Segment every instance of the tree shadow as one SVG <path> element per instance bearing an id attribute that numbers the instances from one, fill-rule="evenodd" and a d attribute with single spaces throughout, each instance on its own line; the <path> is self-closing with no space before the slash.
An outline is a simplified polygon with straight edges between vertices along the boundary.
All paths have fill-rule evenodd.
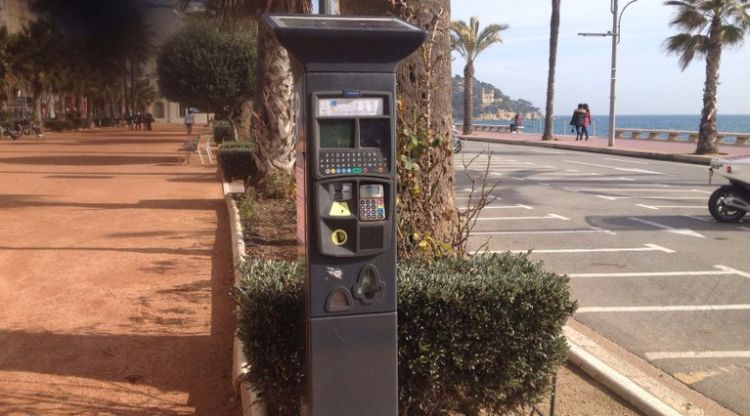
<path id="1" fill-rule="evenodd" d="M 0 343 L 2 350 L 0 357 L 0 414 L 94 414 L 128 416 L 186 415 L 237 416 L 239 412 L 232 385 L 232 344 L 235 327 L 234 304 L 228 294 L 234 282 L 227 215 L 221 204 L 215 204 L 217 220 L 213 248 L 206 253 L 211 255 L 211 278 L 150 290 L 134 299 L 133 319 L 121 325 L 122 333 L 112 333 L 112 324 L 107 331 L 95 326 L 75 329 L 69 333 L 37 332 L 21 329 L 0 329 Z M 210 316 L 202 312 L 201 306 L 210 297 Z M 205 328 L 210 320 L 210 332 L 206 333 Z"/>
<path id="2" fill-rule="evenodd" d="M 6 158 L 0 159 L 0 164 L 37 165 L 66 166 L 106 166 L 129 165 L 150 164 L 169 163 L 174 164 L 175 156 L 124 156 L 104 155 L 100 156 L 88 155 L 84 157 L 78 156 L 66 156 L 39 156 L 17 157 Z"/>
<path id="3" fill-rule="evenodd" d="M 166 199 L 142 200 L 136 203 L 111 203 L 52 201 L 44 199 L 43 196 L 26 194 L 8 194 L 6 195 L 0 195 L 0 208 L 18 208 L 48 206 L 57 207 L 66 207 L 90 209 L 104 209 L 108 210 L 125 209 L 146 209 L 151 210 L 155 209 L 178 210 L 197 210 L 204 211 L 214 209 L 214 201 L 203 199 Z"/>

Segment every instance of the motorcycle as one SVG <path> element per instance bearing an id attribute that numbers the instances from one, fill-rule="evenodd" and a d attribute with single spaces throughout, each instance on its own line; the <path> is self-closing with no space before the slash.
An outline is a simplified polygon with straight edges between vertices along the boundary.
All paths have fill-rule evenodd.
<path id="1" fill-rule="evenodd" d="M 734 223 L 740 221 L 750 209 L 750 156 L 742 156 L 734 158 L 718 159 L 713 159 L 710 164 L 709 172 L 709 185 L 715 174 L 725 178 L 731 183 L 721 187 L 712 193 L 708 202 L 709 213 L 718 221 L 725 223 Z"/>

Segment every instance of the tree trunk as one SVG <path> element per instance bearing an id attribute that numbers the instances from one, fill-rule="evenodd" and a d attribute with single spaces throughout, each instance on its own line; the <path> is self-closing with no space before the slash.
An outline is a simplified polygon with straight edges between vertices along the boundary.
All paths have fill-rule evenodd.
<path id="1" fill-rule="evenodd" d="M 263 76 L 257 104 L 258 108 L 255 133 L 256 150 L 254 156 L 258 172 L 254 182 L 260 184 L 264 182 L 275 172 L 283 172 L 291 174 L 295 160 L 294 115 L 292 109 L 292 103 L 294 92 L 294 83 L 289 56 L 286 50 L 278 43 L 270 29 L 264 25 L 260 29 L 259 44 L 259 73 Z"/>
<path id="2" fill-rule="evenodd" d="M 473 125 L 473 86 L 474 68 L 473 63 L 468 56 L 467 58 L 467 62 L 464 68 L 464 109 L 463 130 L 463 134 L 468 135 L 472 133 Z"/>
<path id="3" fill-rule="evenodd" d="M 708 52 L 706 56 L 706 75 L 703 99 L 703 105 L 696 154 L 710 154 L 718 152 L 716 119 L 717 109 L 717 92 L 719 80 L 719 72 L 722 49 L 721 38 L 721 20 L 717 14 L 712 21 L 708 44 Z"/>
<path id="4" fill-rule="evenodd" d="M 398 112 L 397 144 L 398 194 L 397 207 L 398 211 L 399 255 L 406 256 L 422 253 L 433 255 L 446 255 L 459 240 L 459 220 L 455 202 L 451 133 L 452 125 L 450 54 L 450 0 L 406 0 L 400 1 L 340 0 L 339 4 L 342 15 L 394 15 L 426 30 L 427 38 L 422 48 L 403 61 L 397 70 Z M 401 163 L 405 159 L 419 166 L 419 170 L 408 168 L 411 164 Z M 419 139 L 417 145 L 412 142 L 413 136 Z"/>
<path id="5" fill-rule="evenodd" d="M 295 160 L 294 116 L 293 112 L 294 82 L 288 53 L 278 42 L 273 33 L 266 25 L 262 24 L 259 29 L 258 48 L 258 73 L 261 77 L 255 103 L 258 112 L 254 114 L 254 131 L 252 135 L 256 144 L 256 150 L 253 154 L 257 168 L 256 177 L 251 179 L 255 185 L 262 185 L 274 173 L 281 172 L 291 175 Z M 311 10 L 310 0 L 284 0 L 273 2 L 267 12 L 280 13 L 298 13 L 309 14 Z"/>
<path id="6" fill-rule="evenodd" d="M 542 140 L 553 141 L 554 131 L 553 118 L 554 114 L 553 105 L 554 97 L 555 79 L 556 59 L 557 55 L 560 20 L 560 12 L 561 0 L 552 0 L 552 9 L 550 27 L 550 38 L 549 61 L 547 90 L 546 101 L 544 130 Z"/>

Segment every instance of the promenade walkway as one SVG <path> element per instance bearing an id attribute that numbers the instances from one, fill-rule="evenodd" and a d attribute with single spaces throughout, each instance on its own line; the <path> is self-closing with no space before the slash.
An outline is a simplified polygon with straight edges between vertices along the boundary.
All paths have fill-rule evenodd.
<path id="1" fill-rule="evenodd" d="M 693 155 L 697 145 L 693 143 L 670 142 L 663 140 L 617 139 L 614 147 L 607 147 L 607 138 L 591 136 L 588 141 L 575 141 L 575 136 L 555 136 L 555 141 L 541 141 L 541 134 L 523 133 L 513 134 L 509 133 L 475 132 L 470 136 L 465 137 L 474 140 L 487 140 L 500 143 L 513 144 L 522 144 L 538 146 L 564 148 L 614 154 L 655 158 L 655 159 L 707 164 L 713 158 L 750 155 L 750 145 L 739 146 L 729 145 L 719 145 L 720 154 L 703 156 Z"/>
<path id="2" fill-rule="evenodd" d="M 0 367 L 0 415 L 191 415 L 234 416 L 240 414 L 231 389 L 231 349 L 234 305 L 228 296 L 233 277 L 225 208 L 215 166 L 177 164 L 176 150 L 185 139 L 184 128 L 158 128 L 150 133 L 111 129 L 49 134 L 42 142 L 35 138 L 0 142 Z"/>

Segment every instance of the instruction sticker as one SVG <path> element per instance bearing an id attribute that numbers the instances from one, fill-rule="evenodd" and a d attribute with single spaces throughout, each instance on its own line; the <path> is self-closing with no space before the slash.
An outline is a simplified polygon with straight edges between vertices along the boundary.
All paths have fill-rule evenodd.
<path id="1" fill-rule="evenodd" d="M 351 213 L 348 204 L 345 202 L 333 202 L 329 214 L 331 216 L 338 217 L 342 217 L 351 216 Z"/>

